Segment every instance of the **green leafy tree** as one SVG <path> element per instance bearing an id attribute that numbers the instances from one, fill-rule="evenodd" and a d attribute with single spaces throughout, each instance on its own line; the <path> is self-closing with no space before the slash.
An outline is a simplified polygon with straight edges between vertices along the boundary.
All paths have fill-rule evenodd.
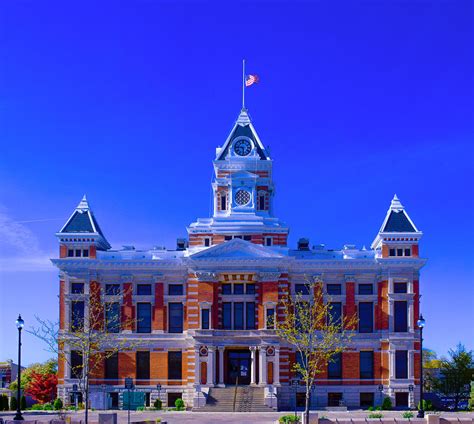
<path id="1" fill-rule="evenodd" d="M 471 389 L 469 404 L 469 406 L 470 410 L 474 410 L 474 381 L 471 381 L 470 385 Z"/>
<path id="2" fill-rule="evenodd" d="M 454 401 L 454 409 L 457 410 L 460 401 L 469 397 L 470 383 L 474 378 L 474 364 L 473 351 L 467 351 L 461 343 L 456 348 L 449 351 L 449 359 L 445 359 L 441 360 L 440 369 L 440 378 L 436 380 L 435 385 L 436 390 L 447 397 L 452 397 Z"/>
<path id="3" fill-rule="evenodd" d="M 292 370 L 298 374 L 305 387 L 305 411 L 303 417 L 304 424 L 309 424 L 309 412 L 311 391 L 319 373 L 323 372 L 329 362 L 333 361 L 335 356 L 345 350 L 354 334 L 357 322 L 355 314 L 348 315 L 341 319 L 335 315 L 329 298 L 323 294 L 322 285 L 310 277 L 306 277 L 305 282 L 307 294 L 298 293 L 293 296 L 286 296 L 280 304 L 283 310 L 282 318 L 276 322 L 276 332 L 279 337 L 289 343 L 297 353 L 299 359 L 292 365 Z"/>
<path id="4" fill-rule="evenodd" d="M 34 363 L 30 365 L 24 370 L 22 370 L 21 377 L 20 385 L 22 390 L 26 390 L 31 382 L 35 372 L 42 375 L 57 374 L 57 359 L 52 358 L 42 363 Z M 9 386 L 9 390 L 16 391 L 17 389 L 17 380 L 11 382 Z"/>

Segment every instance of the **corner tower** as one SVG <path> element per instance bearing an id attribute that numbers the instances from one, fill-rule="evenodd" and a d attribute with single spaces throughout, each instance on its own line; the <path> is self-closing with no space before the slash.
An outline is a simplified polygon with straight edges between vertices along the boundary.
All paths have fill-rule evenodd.
<path id="1" fill-rule="evenodd" d="M 199 219 L 188 227 L 189 241 L 189 248 L 196 249 L 222 243 L 237 237 L 250 242 L 267 246 L 286 247 L 287 243 L 288 227 L 273 215 L 273 206 L 274 186 L 272 176 L 272 161 L 251 122 L 247 109 L 242 109 L 234 126 L 222 147 L 216 148 L 216 156 L 213 162 L 214 170 L 214 176 L 212 184 L 213 192 L 213 217 L 204 219 Z"/>

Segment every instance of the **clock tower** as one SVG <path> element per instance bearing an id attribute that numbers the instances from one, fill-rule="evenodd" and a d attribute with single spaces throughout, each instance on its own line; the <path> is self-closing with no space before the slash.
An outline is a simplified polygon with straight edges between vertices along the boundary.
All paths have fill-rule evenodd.
<path id="1" fill-rule="evenodd" d="M 214 176 L 212 184 L 213 192 L 213 217 L 204 219 L 199 219 L 188 227 L 189 241 L 189 247 L 194 250 L 198 250 L 236 238 L 267 246 L 286 247 L 288 232 L 288 227 L 278 219 L 273 216 L 273 204 L 274 186 L 272 176 L 272 161 L 253 126 L 247 110 L 243 107 L 233 128 L 222 147 L 216 148 L 216 156 L 213 162 L 214 170 Z"/>

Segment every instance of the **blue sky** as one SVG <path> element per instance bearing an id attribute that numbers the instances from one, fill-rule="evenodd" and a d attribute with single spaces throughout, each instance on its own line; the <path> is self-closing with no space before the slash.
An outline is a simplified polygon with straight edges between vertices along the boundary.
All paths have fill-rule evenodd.
<path id="1" fill-rule="evenodd" d="M 460 341 L 474 349 L 473 265 L 471 247 L 473 234 L 473 56 L 472 5 L 470 1 L 430 1 L 200 2 L 121 1 L 117 2 L 41 2 L 20 0 L 4 4 L 0 24 L 0 146 L 0 360 L 17 357 L 15 319 L 20 311 L 29 326 L 36 315 L 54 320 L 58 314 L 58 277 L 47 258 L 58 255 L 55 233 L 62 225 L 85 192 L 106 235 L 115 248 L 127 243 L 142 247 L 165 245 L 172 248 L 191 220 L 209 215 L 212 162 L 216 147 L 223 144 L 239 112 L 241 97 L 241 59 L 246 58 L 249 72 L 259 74 L 261 83 L 248 89 L 247 103 L 256 129 L 273 156 L 276 187 L 275 212 L 291 226 L 290 244 L 303 236 L 336 249 L 347 243 L 370 246 L 395 192 L 416 224 L 424 233 L 420 254 L 430 259 L 421 276 L 422 310 L 426 319 L 426 345 L 442 354 Z M 47 359 L 41 343 L 26 334 L 24 363 Z"/>

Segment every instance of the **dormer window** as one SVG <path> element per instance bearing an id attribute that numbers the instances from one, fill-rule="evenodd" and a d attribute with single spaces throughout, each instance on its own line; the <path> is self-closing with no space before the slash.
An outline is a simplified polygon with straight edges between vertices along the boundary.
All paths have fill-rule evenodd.
<path id="1" fill-rule="evenodd" d="M 273 238 L 271 237 L 265 237 L 265 246 L 272 246 L 273 244 Z"/>
<path id="2" fill-rule="evenodd" d="M 396 257 L 394 256 L 400 257 L 404 256 L 407 257 L 411 256 L 411 248 L 390 248 L 389 251 L 389 256 L 392 257 Z"/>
<path id="3" fill-rule="evenodd" d="M 68 257 L 74 257 L 74 250 L 72 249 L 68 249 Z"/>
<path id="4" fill-rule="evenodd" d="M 267 209 L 266 203 L 267 197 L 267 193 L 264 191 L 262 190 L 258 192 L 257 206 L 257 210 L 261 210 L 262 211 Z"/>
<path id="5" fill-rule="evenodd" d="M 220 210 L 223 211 L 227 210 L 227 198 L 226 193 L 220 193 L 219 197 L 220 197 L 219 201 L 220 206 Z"/>
<path id="6" fill-rule="evenodd" d="M 205 247 L 209 247 L 211 244 L 211 238 L 209 237 L 205 237 L 204 240 L 204 245 Z"/>

